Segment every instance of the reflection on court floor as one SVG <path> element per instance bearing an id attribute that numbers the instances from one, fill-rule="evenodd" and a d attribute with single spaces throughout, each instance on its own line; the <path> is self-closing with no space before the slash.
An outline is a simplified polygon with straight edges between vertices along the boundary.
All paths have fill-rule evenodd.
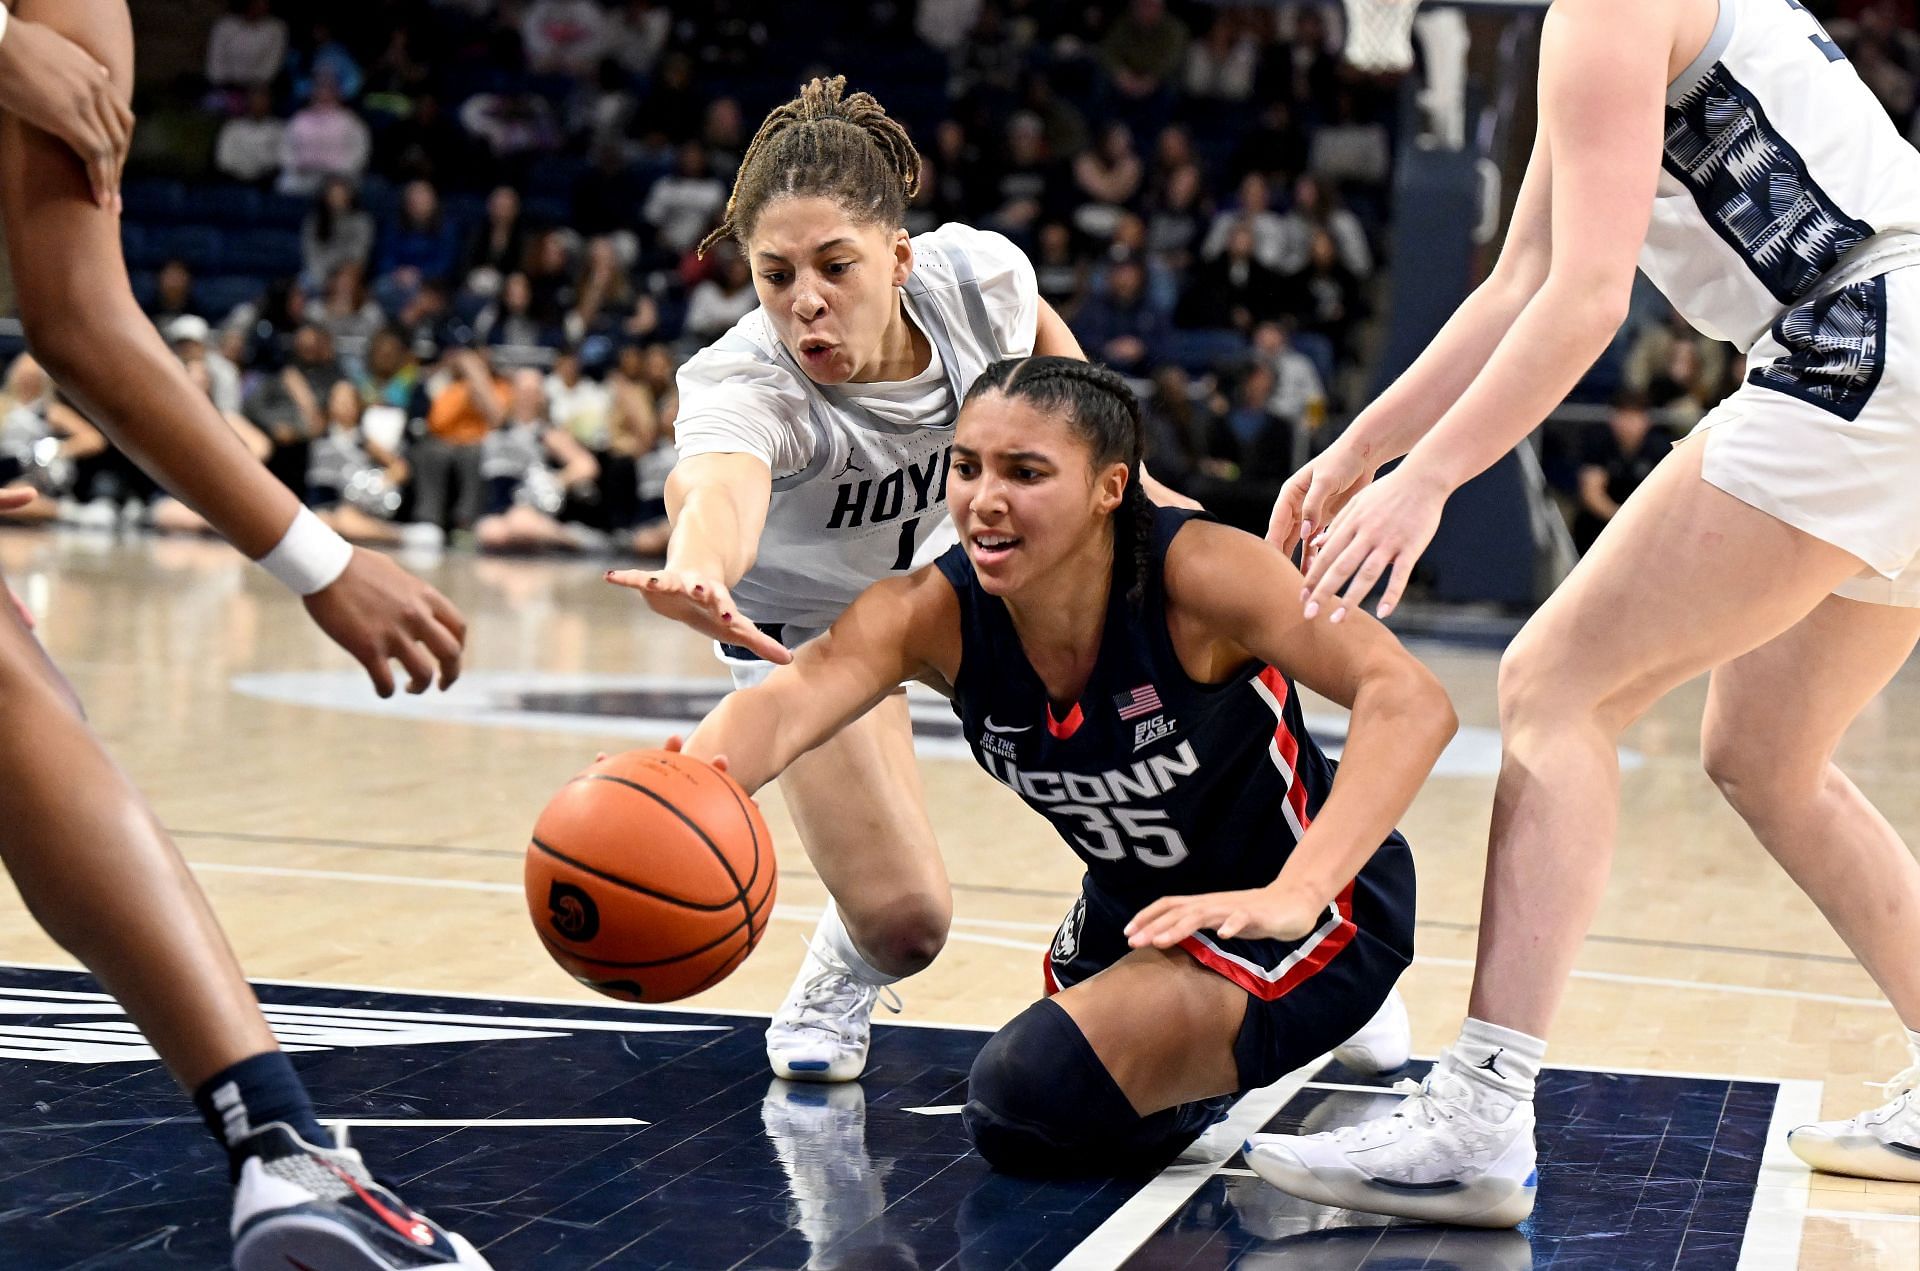
<path id="1" fill-rule="evenodd" d="M 346 1119 L 377 1169 L 417 1204 L 471 1236 L 499 1268 L 682 1267 L 1008 1268 L 1056 1266 L 1570 1269 L 1670 1266 L 1705 1271 L 1798 1246 L 1756 1202 L 1768 1129 L 1798 1083 L 1554 1070 L 1541 1083 L 1541 1203 L 1521 1231 L 1477 1232 L 1395 1225 L 1294 1202 L 1257 1181 L 1238 1159 L 1116 1182 L 1035 1182 L 992 1175 L 968 1150 L 957 1112 L 981 1030 L 881 1025 L 865 1081 L 838 1087 L 788 1085 L 767 1076 L 758 1016 L 268 984 L 259 993 L 326 1118 Z M 226 1171 L 180 1096 L 117 1006 L 79 973 L 0 967 L 0 1082 L 9 1095 L 0 1118 L 0 1246 L 9 1269 L 204 1268 L 225 1264 Z M 1329 1065 L 1248 1097 L 1234 1115 L 1250 1127 L 1321 1128 L 1361 1118 L 1390 1095 Z"/>

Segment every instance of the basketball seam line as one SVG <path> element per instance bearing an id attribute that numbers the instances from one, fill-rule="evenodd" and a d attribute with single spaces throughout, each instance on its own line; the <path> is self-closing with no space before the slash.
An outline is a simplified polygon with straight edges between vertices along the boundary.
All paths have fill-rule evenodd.
<path id="1" fill-rule="evenodd" d="M 766 923 L 762 923 L 759 933 L 753 929 L 753 919 L 771 907 L 772 897 L 771 893 L 762 903 L 760 910 L 750 910 L 746 918 L 706 944 L 664 959 L 628 962 L 596 958 L 564 945 L 556 944 L 536 925 L 536 934 L 550 949 L 565 953 L 569 959 L 614 969 L 637 969 L 670 965 L 713 950 L 744 930 L 749 934 L 749 950 L 764 932 Z M 730 901 L 727 905 L 706 912 L 716 912 L 732 906 Z M 554 852 L 561 860 L 567 859 Z"/>
<path id="2" fill-rule="evenodd" d="M 705 904 L 648 888 L 598 869 L 557 850 L 535 835 L 529 840 L 533 846 L 562 862 L 596 878 L 642 895 L 700 912 L 715 913 L 729 909 L 738 903 L 737 897 L 715 904 Z"/>
<path id="3" fill-rule="evenodd" d="M 746 888 L 727 856 L 709 836 L 704 829 L 671 802 L 656 792 L 636 782 L 612 774 L 588 773 L 586 779 L 613 783 L 639 792 L 669 811 L 698 836 L 721 866 L 736 888 L 736 899 L 727 904 L 738 903 L 746 898 Z M 753 830 L 749 821 L 750 835 Z"/>

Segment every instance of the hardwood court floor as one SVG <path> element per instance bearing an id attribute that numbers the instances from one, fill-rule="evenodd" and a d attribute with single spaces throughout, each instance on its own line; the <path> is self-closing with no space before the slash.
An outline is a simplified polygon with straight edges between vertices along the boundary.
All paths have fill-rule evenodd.
<path id="1" fill-rule="evenodd" d="M 194 863 L 253 977 L 591 1000 L 546 959 L 528 928 L 518 879 L 525 836 L 544 799 L 599 749 L 626 748 L 662 734 L 601 712 L 643 687 L 650 715 L 670 714 L 681 692 L 719 691 L 720 670 L 702 642 L 599 581 L 598 563 L 448 558 L 424 571 L 472 618 L 470 678 L 444 700 L 385 703 L 268 578 L 209 541 L 139 540 L 0 530 L 0 567 L 40 619 L 42 636 L 85 700 L 95 724 Z M 1879 1097 L 1863 1085 L 1903 1066 L 1896 1019 L 1811 906 L 1767 859 L 1698 769 L 1701 683 L 1677 693 L 1628 734 L 1621 838 L 1614 878 L 1549 1054 L 1557 1064 L 1823 1081 L 1822 1112 L 1851 1115 Z M 954 937 L 934 968 L 905 986 L 906 1018 L 994 1026 L 1037 992 L 1040 955 L 1075 891 L 1079 867 L 1044 825 L 964 758 L 924 757 L 922 770 L 956 892 Z M 1483 650 L 1417 645 L 1454 694 L 1464 735 L 1403 824 L 1421 865 L 1420 958 L 1402 985 L 1413 1013 L 1416 1052 L 1431 1054 L 1450 1039 L 1464 1010 L 1495 761 L 1494 654 Z M 1920 1263 L 1920 1187 L 1810 1176 L 1787 1158 L 1764 1173 L 1760 1204 L 1803 1217 L 1799 1267 L 1912 1267 Z M 1838 758 L 1896 825 L 1920 839 L 1920 671 L 1909 668 L 1863 717 Z M 762 800 L 782 850 L 778 917 L 761 951 L 698 1005 L 766 1011 L 782 997 L 824 896 L 772 791 Z M 69 965 L 7 889 L 0 890 L 0 961 Z"/>

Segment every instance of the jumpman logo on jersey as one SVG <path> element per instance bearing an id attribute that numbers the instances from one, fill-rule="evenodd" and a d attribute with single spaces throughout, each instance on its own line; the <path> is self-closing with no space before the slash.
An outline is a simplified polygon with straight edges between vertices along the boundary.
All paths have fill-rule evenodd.
<path id="1" fill-rule="evenodd" d="M 866 472 L 865 468 L 855 462 L 855 457 L 850 454 L 841 470 L 834 474 L 833 480 L 850 472 Z"/>
<path id="2" fill-rule="evenodd" d="M 1475 1069 L 1488 1071 L 1498 1078 L 1505 1079 L 1505 1074 L 1500 1072 L 1496 1065 L 1496 1061 L 1504 1052 L 1504 1047 L 1497 1050 L 1482 1063 L 1475 1065 Z"/>

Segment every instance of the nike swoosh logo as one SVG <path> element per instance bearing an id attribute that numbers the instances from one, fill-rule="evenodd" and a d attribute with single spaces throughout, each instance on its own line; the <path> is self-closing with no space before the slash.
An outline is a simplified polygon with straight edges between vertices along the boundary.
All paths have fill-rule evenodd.
<path id="1" fill-rule="evenodd" d="M 989 716 L 985 722 L 985 728 L 990 732 L 998 734 L 1016 734 L 1030 731 L 1033 726 L 1012 727 L 996 725 Z"/>

